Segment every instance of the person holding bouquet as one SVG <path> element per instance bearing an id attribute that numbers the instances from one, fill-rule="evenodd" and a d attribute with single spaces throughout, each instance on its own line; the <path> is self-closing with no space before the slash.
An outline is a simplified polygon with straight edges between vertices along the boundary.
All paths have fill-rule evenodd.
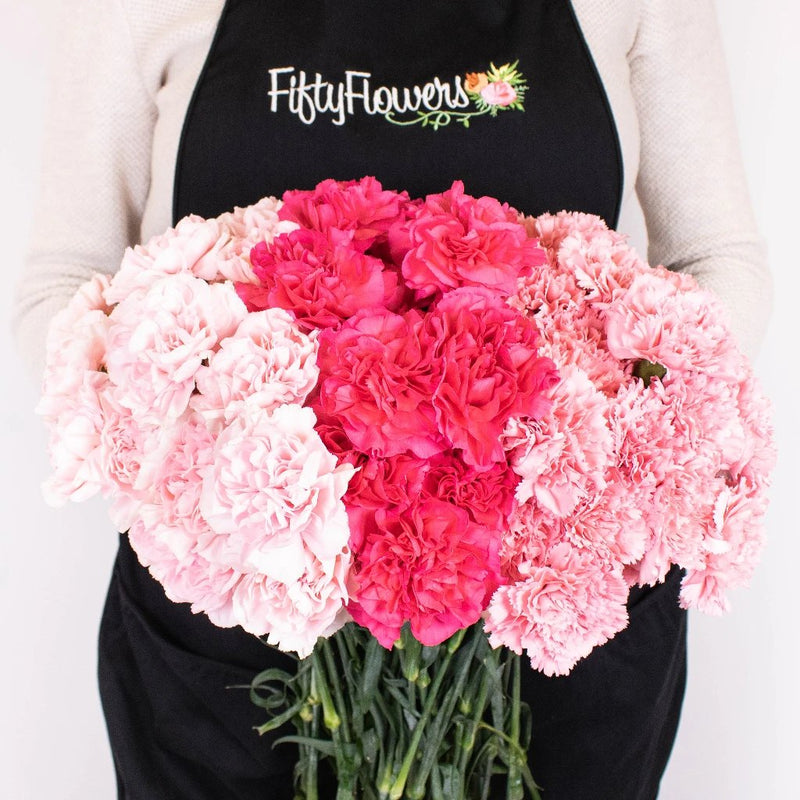
<path id="1" fill-rule="evenodd" d="M 399 7 L 357 0 L 260 3 L 253 0 L 102 3 L 91 7 L 67 0 L 57 94 L 47 139 L 45 174 L 30 256 L 17 296 L 17 334 L 32 364 L 41 363 L 44 323 L 94 271 L 111 271 L 126 247 L 148 239 L 189 213 L 210 217 L 294 187 L 310 188 L 326 178 L 346 180 L 372 174 L 386 187 L 404 188 L 417 197 L 442 191 L 458 178 L 473 196 L 495 195 L 527 215 L 571 209 L 599 215 L 613 227 L 636 197 L 642 205 L 649 234 L 651 261 L 689 272 L 724 301 L 742 347 L 755 353 L 770 307 L 770 279 L 749 205 L 735 137 L 718 33 L 710 1 L 651 2 L 475 0 L 411 0 Z M 293 798 L 292 758 L 252 732 L 260 717 L 245 695 L 224 688 L 247 683 L 267 665 L 290 667 L 292 660 L 238 628 L 220 628 L 167 599 L 122 535 L 100 634 L 100 685 L 121 798 Z M 530 670 L 523 677 L 523 696 L 534 710 L 531 768 L 547 800 L 599 797 L 632 800 L 654 798 L 676 733 L 685 681 L 685 613 L 677 605 L 680 571 L 674 567 L 660 584 L 630 590 L 628 628 L 587 657 L 566 677 L 551 678 Z"/>

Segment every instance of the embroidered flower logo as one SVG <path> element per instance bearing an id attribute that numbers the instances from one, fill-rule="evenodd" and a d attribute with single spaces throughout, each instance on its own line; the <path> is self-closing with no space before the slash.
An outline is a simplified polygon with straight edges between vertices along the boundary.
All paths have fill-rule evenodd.
<path id="1" fill-rule="evenodd" d="M 517 68 L 518 60 L 511 64 L 507 63 L 497 68 L 492 62 L 487 72 L 467 72 L 463 81 L 463 88 L 471 107 L 467 110 L 441 109 L 417 112 L 416 116 L 407 120 L 397 120 L 392 110 L 384 115 L 388 122 L 399 125 L 408 125 L 419 124 L 437 129 L 453 122 L 459 122 L 465 127 L 469 127 L 471 119 L 478 116 L 487 115 L 494 117 L 500 112 L 510 110 L 524 111 L 524 97 L 528 87 L 525 78 Z"/>
<path id="2" fill-rule="evenodd" d="M 491 62 L 488 70 L 454 75 L 447 80 L 436 76 L 424 83 L 410 86 L 375 85 L 372 72 L 346 69 L 342 81 L 329 81 L 319 72 L 312 73 L 292 66 L 276 67 L 269 70 L 268 110 L 275 113 L 287 110 L 305 125 L 314 124 L 321 116 L 337 126 L 345 125 L 349 117 L 358 114 L 374 115 L 392 124 L 401 126 L 422 125 L 436 130 L 455 121 L 468 128 L 472 118 L 485 115 L 495 117 L 499 112 L 511 110 L 524 111 L 524 97 L 528 87 L 516 61 L 497 67 Z"/>

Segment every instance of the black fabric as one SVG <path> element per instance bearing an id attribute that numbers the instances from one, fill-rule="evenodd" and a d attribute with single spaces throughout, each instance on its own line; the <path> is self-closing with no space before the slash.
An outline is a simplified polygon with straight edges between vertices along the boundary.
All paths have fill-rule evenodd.
<path id="1" fill-rule="evenodd" d="M 619 147 L 608 103 L 569 3 L 558 0 L 413 0 L 393 4 L 362 0 L 229 0 L 187 115 L 176 168 L 174 210 L 176 220 L 189 212 L 212 216 L 289 188 L 308 188 L 327 176 L 345 180 L 375 174 L 387 187 L 407 189 L 414 197 L 446 189 L 454 179 L 464 179 L 468 193 L 494 195 L 531 214 L 567 208 L 597 213 L 616 224 L 622 179 Z M 184 605 L 172 604 L 138 561 L 123 536 L 101 627 L 99 678 L 121 796 L 126 800 L 281 800 L 292 797 L 292 748 L 273 749 L 252 730 L 262 719 L 245 690 L 225 688 L 248 683 L 264 667 L 289 665 L 291 660 L 239 629 L 219 629 Z M 531 761 L 546 800 L 641 800 L 653 798 L 674 737 L 685 680 L 685 615 L 677 607 L 677 572 L 667 584 L 632 595 L 630 627 L 579 665 L 569 677 L 552 679 L 527 671 L 523 694 L 532 707 L 535 725 Z M 454 115 L 448 125 L 395 124 L 354 104 L 338 126 L 327 111 L 308 124 L 288 109 L 288 96 L 279 94 L 271 111 L 269 69 L 301 70 L 335 84 L 350 70 L 370 73 L 371 86 L 406 87 L 447 80 L 514 62 L 529 84 L 523 109 L 471 117 L 467 128 Z M 321 798 L 334 797 L 328 782 Z"/>
<path id="2" fill-rule="evenodd" d="M 455 178 L 464 180 L 468 194 L 497 196 L 527 214 L 573 209 L 596 213 L 615 226 L 621 197 L 622 169 L 616 132 L 604 92 L 569 3 L 558 0 L 403 0 L 402 4 L 368 0 L 231 0 L 226 6 L 218 33 L 189 109 L 176 172 L 174 220 L 191 212 L 210 217 L 290 188 L 310 188 L 324 178 L 351 179 L 373 174 L 388 188 L 407 189 L 413 197 L 445 190 Z M 310 83 L 318 72 L 327 82 L 343 81 L 347 70 L 371 73 L 370 87 L 412 87 L 435 79 L 451 83 L 454 77 L 516 61 L 528 84 L 523 111 L 510 110 L 471 119 L 469 128 L 456 121 L 435 130 L 430 126 L 389 124 L 381 115 L 364 113 L 357 98 L 343 125 L 333 124 L 331 114 L 318 114 L 311 125 L 289 112 L 287 96 L 277 96 L 277 111 L 270 111 L 271 69 L 293 67 L 296 79 L 303 69 Z M 288 87 L 291 74 L 279 75 L 278 89 Z"/>
<path id="3" fill-rule="evenodd" d="M 686 638 L 687 614 L 677 605 L 682 572 L 674 566 L 662 585 L 632 589 L 628 604 L 630 621 L 627 628 L 575 666 L 568 676 L 549 678 L 530 669 L 523 674 L 523 696 L 532 708 L 533 732 L 530 761 L 535 779 L 544 788 L 543 800 L 650 800 L 657 797 L 660 778 L 665 769 L 676 733 L 686 681 Z"/>

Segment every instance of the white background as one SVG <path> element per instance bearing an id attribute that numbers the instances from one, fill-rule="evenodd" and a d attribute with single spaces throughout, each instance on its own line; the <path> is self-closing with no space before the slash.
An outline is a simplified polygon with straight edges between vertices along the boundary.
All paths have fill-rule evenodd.
<path id="1" fill-rule="evenodd" d="M 49 18 L 57 0 L 0 0 L 0 177 L 0 210 L 6 290 L 0 295 L 0 423 L 3 435 L 0 480 L 0 755 L 0 795 L 11 800 L 94 800 L 115 797 L 113 774 L 96 688 L 95 657 L 97 627 L 116 542 L 100 502 L 53 511 L 42 503 L 38 486 L 47 473 L 44 434 L 32 412 L 37 394 L 9 342 L 10 283 L 20 272 L 33 193 L 45 93 L 48 37 L 56 34 Z M 725 0 L 719 7 L 746 166 L 757 216 L 768 245 L 776 286 L 776 313 L 756 368 L 776 406 L 776 422 L 781 452 L 768 522 L 770 543 L 751 590 L 734 595 L 734 611 L 723 620 L 691 616 L 689 688 L 677 744 L 662 787 L 661 800 L 778 800 L 800 797 L 798 775 L 800 702 L 797 577 L 800 548 L 796 507 L 800 499 L 798 369 L 797 289 L 800 177 L 798 143 L 800 62 L 797 31 L 800 13 L 790 0 Z"/>

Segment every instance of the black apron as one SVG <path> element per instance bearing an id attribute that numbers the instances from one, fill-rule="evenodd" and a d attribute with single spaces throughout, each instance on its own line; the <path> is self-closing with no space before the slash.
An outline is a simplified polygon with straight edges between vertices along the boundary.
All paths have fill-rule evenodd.
<path id="1" fill-rule="evenodd" d="M 352 179 L 374 174 L 386 188 L 407 189 L 413 197 L 443 190 L 460 178 L 469 194 L 495 196 L 530 215 L 567 208 L 599 214 L 615 226 L 621 198 L 623 164 L 608 102 L 570 4 L 562 0 L 407 0 L 391 4 L 374 0 L 229 0 L 187 113 L 175 173 L 174 218 L 193 212 L 209 217 L 291 188 L 311 188 L 323 178 Z M 262 718 L 244 690 L 225 687 L 247 684 L 261 668 L 291 665 L 291 660 L 240 629 L 219 629 L 184 605 L 173 604 L 139 563 L 123 535 L 101 627 L 99 677 L 121 798 L 128 800 L 259 800 L 292 798 L 293 751 L 252 732 Z M 674 738 L 685 680 L 685 616 L 676 603 L 680 574 L 673 569 L 665 585 L 631 593 L 631 626 L 578 665 L 568 677 L 549 679 L 527 669 L 523 693 L 533 709 L 534 733 L 530 764 L 547 800 L 646 800 L 654 797 Z M 326 779 L 321 797 L 334 797 L 333 783 Z"/>

